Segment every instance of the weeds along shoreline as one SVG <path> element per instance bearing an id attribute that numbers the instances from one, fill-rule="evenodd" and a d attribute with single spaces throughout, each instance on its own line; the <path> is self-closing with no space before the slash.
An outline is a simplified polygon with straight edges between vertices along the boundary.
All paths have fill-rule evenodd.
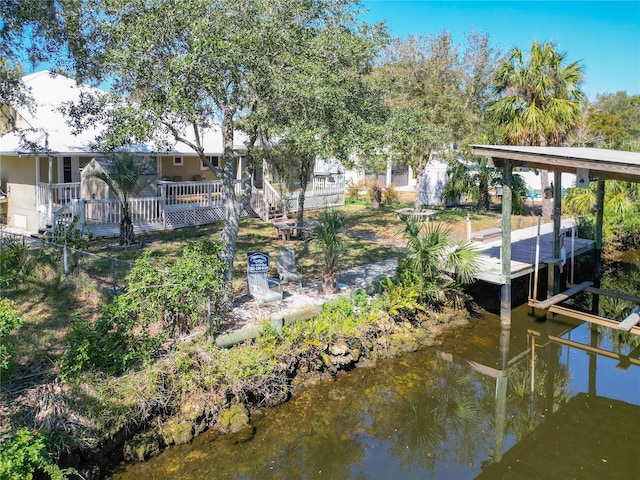
<path id="1" fill-rule="evenodd" d="M 123 461 L 141 461 L 159 453 L 168 446 L 190 442 L 197 435 L 209 429 L 240 436 L 251 428 L 251 413 L 253 409 L 274 406 L 287 401 L 297 388 L 317 382 L 329 381 L 339 374 L 353 369 L 374 367 L 378 359 L 393 357 L 437 344 L 439 335 L 446 329 L 468 325 L 472 309 L 443 307 L 439 311 L 399 310 L 392 316 L 387 305 L 377 304 L 376 298 L 361 292 L 352 299 L 343 298 L 326 305 L 317 317 L 285 325 L 281 334 L 266 323 L 257 338 L 230 348 L 217 348 L 206 331 L 202 331 L 144 369 L 117 377 L 89 375 L 64 384 L 44 386 L 35 394 L 41 396 L 34 418 L 47 418 L 51 438 L 57 438 L 56 447 L 60 453 L 59 464 L 62 468 L 73 467 L 86 479 L 104 478 Z"/>

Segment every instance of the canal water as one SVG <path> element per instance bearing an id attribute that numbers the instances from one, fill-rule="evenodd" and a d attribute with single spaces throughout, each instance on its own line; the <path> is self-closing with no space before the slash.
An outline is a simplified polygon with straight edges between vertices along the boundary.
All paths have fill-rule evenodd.
<path id="1" fill-rule="evenodd" d="M 640 337 L 600 328 L 595 330 L 574 320 L 560 317 L 545 321 L 529 316 L 526 305 L 514 310 L 511 330 L 501 330 L 497 316 L 489 314 L 444 336 L 439 346 L 378 363 L 375 368 L 361 369 L 339 376 L 335 381 L 302 389 L 287 404 L 252 414 L 253 429 L 240 435 L 221 435 L 211 432 L 200 435 L 191 444 L 173 447 L 147 462 L 127 465 L 112 476 L 112 480 L 169 479 L 358 479 L 640 479 L 640 387 Z"/>

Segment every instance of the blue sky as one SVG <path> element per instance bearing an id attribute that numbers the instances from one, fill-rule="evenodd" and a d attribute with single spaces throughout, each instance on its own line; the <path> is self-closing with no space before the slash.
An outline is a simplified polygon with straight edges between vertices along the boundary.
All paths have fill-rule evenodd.
<path id="1" fill-rule="evenodd" d="M 613 93 L 624 90 L 630 95 L 640 94 L 640 0 L 618 1 L 483 1 L 479 0 L 451 1 L 362 0 L 363 7 L 369 11 L 362 18 L 370 24 L 385 20 L 392 35 L 403 37 L 409 34 L 438 34 L 444 31 L 450 32 L 455 43 L 463 43 L 465 34 L 473 29 L 488 32 L 493 48 L 505 51 L 514 46 L 528 52 L 533 41 L 543 42 L 555 41 L 559 50 L 566 53 L 567 62 L 580 61 L 586 74 L 583 89 L 592 102 L 598 93 Z"/>

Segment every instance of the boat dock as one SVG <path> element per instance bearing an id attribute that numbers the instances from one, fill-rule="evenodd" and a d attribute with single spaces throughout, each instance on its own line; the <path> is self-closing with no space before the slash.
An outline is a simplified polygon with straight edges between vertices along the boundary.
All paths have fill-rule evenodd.
<path id="1" fill-rule="evenodd" d="M 511 231 L 511 280 L 534 272 L 535 266 L 537 235 L 538 227 L 536 226 Z M 507 282 L 502 272 L 501 257 L 502 240 L 499 236 L 493 240 L 475 243 L 481 252 L 481 270 L 475 277 L 479 280 L 494 284 L 503 285 Z M 572 229 L 576 222 L 572 219 L 561 220 L 561 229 L 567 232 L 568 236 L 564 237 L 567 264 L 564 268 L 570 268 L 570 264 L 573 258 L 594 248 L 594 241 L 571 236 Z M 557 263 L 558 259 L 553 258 L 553 222 L 540 225 L 539 259 L 538 264 L 540 269 L 545 268 L 551 263 Z"/>

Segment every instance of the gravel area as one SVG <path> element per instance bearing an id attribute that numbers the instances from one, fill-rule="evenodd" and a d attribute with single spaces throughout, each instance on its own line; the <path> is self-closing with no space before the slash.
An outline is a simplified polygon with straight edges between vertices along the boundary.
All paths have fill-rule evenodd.
<path id="1" fill-rule="evenodd" d="M 245 294 L 236 298 L 234 304 L 232 324 L 229 329 L 234 329 L 244 328 L 259 324 L 272 318 L 283 318 L 301 316 L 319 305 L 372 284 L 383 276 L 394 276 L 399 258 L 391 258 L 386 260 L 341 271 L 337 274 L 339 293 L 330 295 L 321 295 L 319 292 L 320 278 L 304 278 L 302 287 L 297 283 L 285 284 L 283 297 L 282 301 L 259 305 L 252 298 Z"/>

